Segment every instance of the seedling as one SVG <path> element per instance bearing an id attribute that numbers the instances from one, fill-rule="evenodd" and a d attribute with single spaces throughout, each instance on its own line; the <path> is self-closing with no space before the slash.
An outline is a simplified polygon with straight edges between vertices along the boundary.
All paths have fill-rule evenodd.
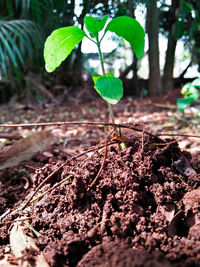
<path id="1" fill-rule="evenodd" d="M 96 44 L 98 51 L 101 65 L 102 73 L 93 75 L 94 87 L 101 97 L 107 102 L 110 115 L 113 123 L 115 122 L 111 105 L 115 104 L 123 97 L 123 86 L 122 81 L 118 78 L 114 77 L 113 73 L 106 73 L 105 71 L 103 58 L 101 48 L 101 43 L 107 32 L 112 32 L 128 41 L 130 44 L 137 58 L 140 59 L 144 56 L 144 30 L 137 20 L 124 16 L 112 19 L 107 25 L 105 29 L 105 25 L 108 18 L 107 16 L 96 18 L 87 15 L 84 19 L 85 26 L 87 33 L 76 26 L 63 27 L 53 31 L 51 35 L 47 39 L 45 43 L 44 50 L 45 67 L 47 72 L 53 72 L 68 56 L 76 46 L 83 38 L 87 38 L 91 41 Z M 104 30 L 101 36 L 101 38 L 99 33 Z"/>
<path id="2" fill-rule="evenodd" d="M 186 83 L 183 87 L 181 91 L 181 92 L 184 96 L 184 98 L 177 99 L 177 105 L 179 110 L 184 114 L 184 111 L 186 107 L 187 107 L 195 101 L 200 97 L 200 91 L 199 93 L 200 87 L 200 78 L 196 78 L 193 82 Z"/>

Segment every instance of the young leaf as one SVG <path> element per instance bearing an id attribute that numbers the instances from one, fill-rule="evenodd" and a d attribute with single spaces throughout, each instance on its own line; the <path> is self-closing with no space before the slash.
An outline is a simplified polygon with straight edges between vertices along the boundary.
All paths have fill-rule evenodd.
<path id="1" fill-rule="evenodd" d="M 47 72 L 51 72 L 55 70 L 67 57 L 79 42 L 84 38 L 85 34 L 82 30 L 75 26 L 69 26 L 71 27 L 66 27 L 60 28 L 52 32 L 52 33 L 47 39 L 45 43 L 44 50 L 45 67 Z"/>
<path id="2" fill-rule="evenodd" d="M 184 112 L 185 108 L 191 104 L 194 100 L 194 98 L 192 97 L 187 97 L 189 98 L 185 98 L 177 99 L 177 104 L 178 108 L 180 111 L 180 112 L 184 114 Z"/>
<path id="3" fill-rule="evenodd" d="M 95 37 L 99 31 L 101 31 L 104 27 L 108 17 L 106 16 L 98 18 L 93 17 L 89 16 L 87 16 L 84 18 L 84 22 L 87 29 L 91 36 L 91 37 Z"/>
<path id="4" fill-rule="evenodd" d="M 100 77 L 104 77 L 102 75 L 98 74 L 94 74 L 92 77 L 94 83 L 95 85 L 97 81 Z"/>
<path id="5" fill-rule="evenodd" d="M 194 101 L 198 99 L 199 97 L 199 93 L 198 89 L 194 86 L 191 86 L 189 92 L 190 93 L 189 97 L 193 97 Z"/>
<path id="6" fill-rule="evenodd" d="M 104 77 L 102 75 L 98 74 L 94 74 L 92 77 L 94 83 L 95 85 L 97 81 L 100 77 Z M 107 78 L 108 77 L 114 77 L 114 74 L 110 72 L 105 74 Z"/>
<path id="7" fill-rule="evenodd" d="M 106 77 L 114 77 L 114 74 L 110 72 L 108 73 L 106 73 Z"/>
<path id="8" fill-rule="evenodd" d="M 112 19 L 110 22 L 109 22 L 105 30 L 105 32 L 109 31 L 113 32 L 119 36 L 122 37 L 129 42 L 137 58 L 140 59 L 143 57 L 144 53 L 144 38 L 145 34 L 143 29 L 141 25 L 134 19 L 129 17 L 123 16 Z"/>
<path id="9" fill-rule="evenodd" d="M 200 78 L 197 78 L 192 82 L 192 86 L 199 87 L 200 87 Z"/>
<path id="10" fill-rule="evenodd" d="M 122 98 L 123 94 L 123 86 L 122 82 L 119 78 L 113 77 L 105 77 L 103 76 L 98 78 L 95 84 L 95 88 L 97 91 L 101 96 L 101 97 L 109 103 L 111 104 L 115 104 Z"/>
<path id="11" fill-rule="evenodd" d="M 182 87 L 181 92 L 184 96 L 189 96 L 190 95 L 189 91 L 192 84 L 193 83 L 189 82 L 187 83 Z"/>

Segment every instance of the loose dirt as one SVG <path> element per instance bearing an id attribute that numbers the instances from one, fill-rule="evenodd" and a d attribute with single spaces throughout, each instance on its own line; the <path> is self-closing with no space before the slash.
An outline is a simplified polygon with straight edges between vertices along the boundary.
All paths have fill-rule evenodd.
<path id="1" fill-rule="evenodd" d="M 40 194 L 53 186 L 70 175 L 68 179 L 38 200 L 29 205 L 25 210 L 9 216 L 2 221 L 12 220 L 21 215 L 26 216 L 32 216 L 30 222 L 33 228 L 41 234 L 35 240 L 36 244 L 45 257 L 50 266 L 88 267 L 93 266 L 121 266 L 126 267 L 135 266 L 200 266 L 200 189 L 200 170 L 198 153 L 193 157 L 189 153 L 180 150 L 177 143 L 170 139 L 161 139 L 153 135 L 138 133 L 129 130 L 129 135 L 122 139 L 127 148 L 120 149 L 120 140 L 113 139 L 107 146 L 86 154 L 75 160 L 70 160 L 69 154 L 65 159 L 69 159 L 68 163 L 51 177 L 40 190 Z M 28 190 L 24 190 L 25 180 L 14 177 L 20 169 L 7 170 L 2 173 L 4 178 L 0 186 L 0 203 L 1 215 L 9 208 L 15 208 L 25 201 L 43 180 L 58 167 L 62 164 L 61 160 L 55 160 L 36 170 Z M 1 255 L 5 254 L 5 249 L 9 247 L 9 224 L 2 223 L 0 232 Z M 103 163 L 103 168 L 98 179 L 95 184 L 91 186 Z M 33 255 L 30 255 L 33 262 Z"/>

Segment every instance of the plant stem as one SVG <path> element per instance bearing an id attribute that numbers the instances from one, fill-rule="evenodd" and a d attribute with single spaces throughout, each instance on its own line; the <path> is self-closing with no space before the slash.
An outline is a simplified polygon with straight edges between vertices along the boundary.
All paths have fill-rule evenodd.
<path id="1" fill-rule="evenodd" d="M 103 75 L 106 77 L 104 65 L 103 58 L 100 46 L 100 42 L 97 35 L 96 40 L 96 42 L 98 49 L 99 56 L 102 70 Z M 114 116 L 111 104 L 107 102 L 108 106 L 108 110 L 111 118 L 112 123 L 116 123 L 115 122 Z"/>

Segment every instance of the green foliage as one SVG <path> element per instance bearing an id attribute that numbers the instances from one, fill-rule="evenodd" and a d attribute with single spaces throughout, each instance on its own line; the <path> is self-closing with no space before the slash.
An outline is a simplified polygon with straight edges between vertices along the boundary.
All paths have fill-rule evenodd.
<path id="1" fill-rule="evenodd" d="M 58 29 L 53 32 L 47 39 L 45 43 L 44 50 L 45 67 L 48 72 L 54 71 L 67 57 L 79 42 L 85 37 L 89 39 L 96 44 L 98 49 L 103 75 L 97 74 L 93 76 L 93 80 L 95 85 L 94 87 L 104 100 L 105 100 L 110 104 L 115 104 L 122 98 L 123 94 L 123 88 L 122 81 L 114 76 L 112 73 L 105 73 L 103 59 L 100 47 L 101 42 L 103 38 L 108 31 L 114 32 L 118 36 L 122 37 L 129 42 L 136 55 L 138 59 L 141 59 L 144 53 L 144 31 L 140 24 L 134 19 L 125 16 L 116 18 L 110 21 L 107 26 L 100 41 L 99 39 L 99 32 L 103 30 L 107 20 L 107 16 L 96 18 L 89 16 L 84 17 L 84 21 L 86 28 L 89 33 L 90 37 L 83 31 L 76 26 L 72 26 Z"/>
<path id="2" fill-rule="evenodd" d="M 12 69 L 19 72 L 20 67 L 24 68 L 26 64 L 27 59 L 31 61 L 33 57 L 33 49 L 35 45 L 37 38 L 38 40 L 39 32 L 38 28 L 32 21 L 24 20 L 14 20 L 8 21 L 4 20 L 0 20 L 0 61 L 1 65 L 0 70 L 1 74 L 6 77 Z"/>
<path id="3" fill-rule="evenodd" d="M 99 33 L 104 27 L 108 17 L 106 16 L 99 18 L 95 18 L 90 16 L 86 16 L 84 19 L 84 21 L 86 28 L 87 29 L 89 33 L 92 38 L 96 37 L 98 35 L 98 31 Z"/>
<path id="4" fill-rule="evenodd" d="M 111 104 L 115 104 L 122 98 L 123 94 L 123 86 L 122 82 L 119 78 L 113 77 L 99 77 L 96 82 L 95 85 L 96 88 L 98 93 L 99 93 L 104 100 Z"/>
<path id="5" fill-rule="evenodd" d="M 104 77 L 104 76 L 99 74 L 96 74 L 92 76 L 92 78 L 95 85 L 97 81 L 100 77 Z M 109 72 L 110 73 L 106 73 L 105 76 L 108 77 L 114 77 L 114 74 Z M 95 86 L 94 88 L 97 90 Z"/>
<path id="6" fill-rule="evenodd" d="M 111 104 L 115 104 L 122 98 L 123 94 L 123 85 L 120 79 L 114 77 L 114 74 L 109 72 L 110 73 L 106 73 L 105 76 L 98 74 L 93 75 L 92 79 L 93 79 L 95 86 L 94 85 L 95 90 L 99 93 L 104 100 Z M 105 79 L 100 79 L 103 78 Z"/>
<path id="7" fill-rule="evenodd" d="M 121 37 L 122 37 L 129 42 L 137 58 L 140 59 L 143 57 L 144 53 L 144 38 L 145 34 L 143 29 L 137 20 L 125 16 L 121 16 L 110 21 L 105 30 L 105 32 L 110 31 Z"/>
<path id="8" fill-rule="evenodd" d="M 178 109 L 184 114 L 184 112 L 185 108 L 191 104 L 199 98 L 200 94 L 199 92 L 200 88 L 200 78 L 196 78 L 193 82 L 186 83 L 183 87 L 181 91 L 181 92 L 184 96 L 184 98 L 178 99 L 177 102 Z"/>
<path id="9" fill-rule="evenodd" d="M 44 52 L 44 58 L 46 63 L 45 67 L 48 73 L 49 72 L 53 72 L 67 57 L 75 47 L 83 38 L 85 35 L 84 31 L 75 26 L 72 26 L 68 27 L 64 27 L 56 30 L 52 32 L 52 33 L 47 39 L 45 43 Z"/>

